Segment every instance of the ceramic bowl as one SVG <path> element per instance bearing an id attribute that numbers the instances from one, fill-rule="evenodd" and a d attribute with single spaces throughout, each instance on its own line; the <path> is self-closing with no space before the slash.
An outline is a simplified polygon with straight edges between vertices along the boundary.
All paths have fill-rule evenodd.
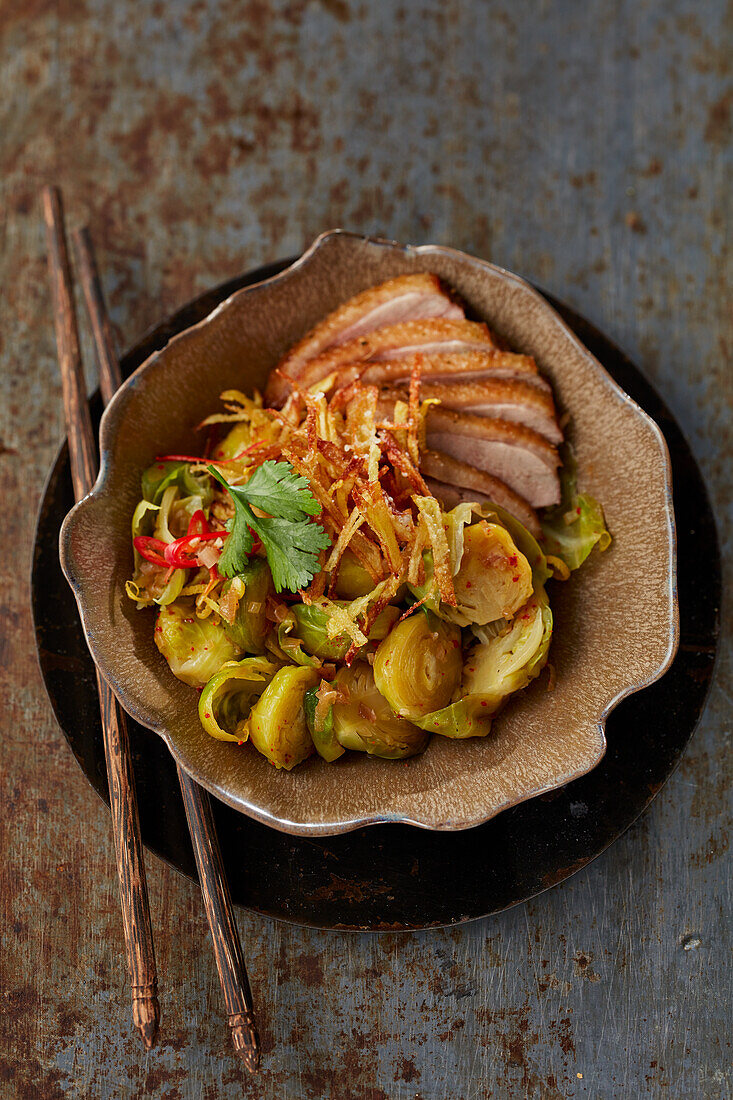
<path id="1" fill-rule="evenodd" d="M 436 830 L 458 830 L 481 824 L 510 806 L 568 783 L 592 769 L 604 755 L 606 717 L 621 699 L 660 678 L 675 654 L 678 632 L 675 578 L 675 538 L 668 451 L 659 427 L 617 385 L 538 292 L 514 274 L 452 249 L 436 246 L 413 247 L 337 231 L 321 235 L 299 260 L 275 277 L 237 291 L 206 318 L 150 357 L 123 385 L 103 416 L 100 432 L 101 471 L 93 491 L 66 517 L 60 539 L 61 563 L 77 599 L 91 653 L 127 712 L 164 738 L 176 759 L 198 782 L 229 805 L 275 828 L 298 834 L 334 834 L 372 823 L 401 822 Z M 550 656 L 557 677 L 551 692 L 545 675 L 516 696 L 497 718 L 488 738 L 459 741 L 434 736 L 426 752 L 404 763 L 351 754 L 331 766 L 314 757 L 290 773 L 275 770 L 253 749 L 211 740 L 198 723 L 196 693 L 173 677 L 153 642 L 153 612 L 137 610 L 124 594 L 124 582 L 131 574 L 130 519 L 140 494 L 140 474 L 160 453 L 190 453 L 194 425 L 217 407 L 220 391 L 234 387 L 247 391 L 263 386 L 270 368 L 317 320 L 352 295 L 393 276 L 414 271 L 434 271 L 459 292 L 473 317 L 484 320 L 517 351 L 534 355 L 542 372 L 552 381 L 559 409 L 569 414 L 568 435 L 577 453 L 580 487 L 601 500 L 614 543 L 603 555 L 596 551 L 570 582 L 549 585 L 556 626 Z"/>

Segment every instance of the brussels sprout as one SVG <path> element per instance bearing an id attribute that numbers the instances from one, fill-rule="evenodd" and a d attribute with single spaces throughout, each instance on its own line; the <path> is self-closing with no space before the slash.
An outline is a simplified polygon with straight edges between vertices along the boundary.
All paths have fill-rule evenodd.
<path id="1" fill-rule="evenodd" d="M 492 721 L 487 702 L 484 707 L 482 700 L 472 697 L 466 697 L 455 702 L 444 708 L 424 717 L 418 724 L 427 731 L 453 739 L 464 739 L 487 736 L 491 729 Z"/>
<path id="2" fill-rule="evenodd" d="M 144 499 L 154 504 L 160 504 L 165 490 L 174 485 L 180 490 L 182 496 L 202 496 L 204 508 L 214 499 L 211 478 L 207 473 L 193 474 L 188 463 L 175 461 L 157 462 L 145 470 L 142 476 L 142 494 Z"/>
<path id="3" fill-rule="evenodd" d="M 387 636 L 395 626 L 403 613 L 397 606 L 389 605 L 380 612 L 368 634 L 369 642 L 380 642 L 387 637 Z"/>
<path id="4" fill-rule="evenodd" d="M 278 670 L 252 709 L 249 722 L 250 738 L 256 749 L 278 768 L 290 770 L 313 752 L 313 743 L 306 724 L 304 709 L 304 696 L 306 691 L 317 684 L 319 676 L 315 669 L 289 666 Z"/>
<path id="5" fill-rule="evenodd" d="M 184 569 L 176 569 L 172 574 L 168 582 L 163 585 L 159 595 L 155 595 L 158 588 L 155 584 L 150 590 L 154 597 L 155 604 L 162 607 L 172 604 L 179 596 L 185 585 L 188 574 L 188 571 Z"/>
<path id="6" fill-rule="evenodd" d="M 296 633 L 306 652 L 326 660 L 340 660 L 344 658 L 351 645 L 350 639 L 344 633 L 330 640 L 327 633 L 328 616 L 322 608 L 315 604 L 295 604 L 290 608 L 297 621 Z M 390 604 L 380 612 L 368 635 L 370 641 L 380 641 L 386 637 L 400 616 L 400 610 Z M 338 601 L 344 607 L 345 601 Z"/>
<path id="7" fill-rule="evenodd" d="M 368 662 L 355 662 L 350 668 L 342 667 L 337 674 L 333 684 L 335 688 L 345 688 L 344 694 L 348 696 L 348 702 L 335 702 L 331 709 L 334 735 L 342 747 L 387 759 L 399 759 L 417 754 L 424 750 L 429 739 L 426 733 L 393 712 L 384 696 L 377 688 L 373 671 Z"/>
<path id="8" fill-rule="evenodd" d="M 480 513 L 485 519 L 496 520 L 508 531 L 515 545 L 527 559 L 532 569 L 534 589 L 540 588 L 552 575 L 552 571 L 548 565 L 545 554 L 534 536 L 519 520 L 503 508 L 492 503 L 480 507 Z"/>
<path id="9" fill-rule="evenodd" d="M 170 524 L 171 512 L 174 504 L 179 497 L 179 491 L 177 486 L 171 485 L 166 488 L 162 495 L 155 520 L 154 533 L 154 537 L 168 543 L 174 542 L 175 537 L 170 529 Z"/>
<path id="10" fill-rule="evenodd" d="M 467 655 L 462 688 L 466 695 L 489 695 L 501 699 L 524 686 L 540 672 L 546 660 L 552 626 L 552 614 L 544 592 L 533 597 L 520 611 L 506 629 L 488 642 L 475 645 Z"/>
<path id="11" fill-rule="evenodd" d="M 284 620 L 278 624 L 277 635 L 277 645 L 289 662 L 304 666 L 316 668 L 321 667 L 322 663 L 321 658 L 307 654 L 303 648 L 301 639 L 292 633 L 297 627 L 297 621 L 293 613 L 289 612 Z"/>
<path id="12" fill-rule="evenodd" d="M 135 568 L 132 581 L 127 584 L 126 589 L 129 596 L 137 601 L 138 610 L 153 603 L 163 606 L 172 603 L 179 595 L 185 583 L 188 574 L 186 570 L 175 570 L 166 583 L 165 580 L 168 570 L 156 567 L 145 561 L 133 546 Z M 159 512 L 159 506 L 141 499 L 134 511 L 132 521 L 132 539 L 141 536 L 150 535 L 154 528 L 154 522 Z"/>
<path id="13" fill-rule="evenodd" d="M 447 705 L 460 681 L 462 669 L 461 636 L 458 626 L 439 620 L 432 612 L 420 610 L 398 624 L 379 645 L 374 659 L 374 678 L 378 689 L 398 715 L 414 721 Z"/>
<path id="14" fill-rule="evenodd" d="M 343 659 L 350 646 L 350 640 L 344 635 L 340 635 L 333 639 L 329 639 L 327 633 L 328 617 L 324 610 L 316 605 L 293 604 L 291 610 L 297 621 L 297 635 L 300 639 L 305 651 L 320 658 L 334 660 Z"/>
<path id="15" fill-rule="evenodd" d="M 370 593 L 375 588 L 375 581 L 348 548 L 341 557 L 336 585 L 336 593 L 341 599 L 352 600 Z"/>
<path id="16" fill-rule="evenodd" d="M 547 553 L 562 560 L 570 571 L 580 567 L 596 544 L 601 551 L 606 550 L 611 543 L 611 536 L 606 528 L 602 505 L 588 494 L 575 494 L 572 498 L 570 506 L 562 513 L 559 506 L 541 520 Z"/>
<path id="17" fill-rule="evenodd" d="M 239 662 L 227 662 L 208 682 L 201 693 L 199 701 L 199 717 L 204 730 L 217 740 L 243 742 L 249 738 L 248 721 L 252 705 L 264 690 L 277 669 L 276 665 L 260 657 L 249 657 Z"/>
<path id="18" fill-rule="evenodd" d="M 321 720 L 317 716 L 317 711 L 319 700 L 318 689 L 314 687 L 307 690 L 304 699 L 304 709 L 308 728 L 315 747 L 320 756 L 328 762 L 332 762 L 344 754 L 345 750 L 339 743 L 334 732 L 333 713 L 333 706 L 329 707 L 325 715 Z"/>
<path id="19" fill-rule="evenodd" d="M 158 615 L 154 636 L 157 647 L 168 663 L 174 676 L 193 687 L 203 687 L 224 663 L 240 656 L 242 650 L 228 638 L 222 627 L 207 619 L 197 619 L 192 603 L 182 601 L 162 607 Z"/>
<path id="20" fill-rule="evenodd" d="M 252 441 L 250 424 L 246 422 L 237 422 L 217 446 L 213 455 L 213 459 L 226 461 L 233 459 L 249 446 Z"/>
<path id="21" fill-rule="evenodd" d="M 591 495 L 577 493 L 577 465 L 571 446 L 567 444 L 562 448 L 561 489 L 561 503 L 554 508 L 545 510 L 541 520 L 546 553 L 562 560 L 570 571 L 580 567 L 596 544 L 601 551 L 608 549 L 612 537 L 606 528 L 602 506 Z"/>
<path id="22" fill-rule="evenodd" d="M 141 500 L 136 507 L 132 519 L 132 538 L 143 536 L 150 535 L 154 526 L 154 515 L 158 512 L 159 507 L 145 500 Z M 135 568 L 137 569 L 141 563 L 143 559 L 136 549 L 134 549 Z"/>
<path id="23" fill-rule="evenodd" d="M 517 548 L 507 530 L 497 524 L 482 521 L 465 529 L 463 537 L 463 553 L 459 570 L 454 579 L 454 587 L 457 603 L 455 621 L 464 626 L 471 623 L 484 624 L 501 618 L 510 619 L 532 594 L 532 570 L 526 558 Z"/>
<path id="24" fill-rule="evenodd" d="M 260 558 L 251 558 L 249 564 L 233 579 L 225 582 L 222 588 L 222 597 L 225 597 L 233 583 L 240 582 L 244 587 L 244 592 L 239 601 L 233 623 L 222 622 L 222 625 L 227 635 L 246 653 L 261 654 L 265 653 L 265 642 L 268 626 L 265 614 L 267 597 L 274 591 L 269 567 L 266 561 Z"/>
<path id="25" fill-rule="evenodd" d="M 523 688 L 540 673 L 547 660 L 552 630 L 552 614 L 544 589 L 539 589 L 506 627 L 487 642 L 475 645 L 467 656 L 461 690 L 462 698 L 451 705 L 426 716 L 417 722 L 422 728 L 453 738 L 484 736 L 489 732 L 492 717 L 511 694 Z"/>
<path id="26" fill-rule="evenodd" d="M 187 534 L 191 520 L 196 512 L 204 510 L 205 516 L 208 512 L 208 507 L 205 503 L 205 498 L 200 494 L 183 497 L 179 496 L 172 503 L 168 522 L 171 535 L 175 538 L 179 538 Z"/>

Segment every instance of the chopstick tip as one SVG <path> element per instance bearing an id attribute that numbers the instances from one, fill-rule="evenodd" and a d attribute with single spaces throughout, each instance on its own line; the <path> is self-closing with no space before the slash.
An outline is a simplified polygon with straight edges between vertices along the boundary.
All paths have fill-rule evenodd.
<path id="1" fill-rule="evenodd" d="M 160 1008 L 157 993 L 153 991 L 139 994 L 133 992 L 133 1018 L 136 1027 L 139 1031 L 144 1045 L 147 1050 L 151 1050 L 157 1039 L 160 1021 Z"/>
<path id="2" fill-rule="evenodd" d="M 260 1053 L 259 1038 L 253 1017 L 248 1013 L 236 1013 L 229 1017 L 232 1044 L 235 1052 L 242 1062 L 249 1073 L 253 1074 L 257 1072 L 260 1064 Z"/>

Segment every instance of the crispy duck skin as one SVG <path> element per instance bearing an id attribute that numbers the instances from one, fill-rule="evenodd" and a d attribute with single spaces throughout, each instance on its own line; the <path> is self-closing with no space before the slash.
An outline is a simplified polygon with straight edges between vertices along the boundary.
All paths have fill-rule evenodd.
<path id="1" fill-rule="evenodd" d="M 525 382 L 515 379 L 488 379 L 478 382 L 467 382 L 435 383 L 428 381 L 422 385 L 420 391 L 421 399 L 438 399 L 443 408 L 522 424 L 540 434 L 555 445 L 563 441 L 563 434 L 557 422 L 552 394 Z"/>
<path id="2" fill-rule="evenodd" d="M 359 376 L 365 384 L 396 385 L 408 382 L 415 367 L 419 366 L 422 379 L 427 383 L 451 383 L 478 382 L 488 379 L 515 379 L 551 394 L 551 387 L 539 373 L 533 357 L 513 353 L 494 348 L 483 348 L 465 351 L 427 354 L 420 351 L 393 359 L 380 360 L 366 365 L 358 364 L 343 370 L 352 370 L 354 379 Z"/>
<path id="3" fill-rule="evenodd" d="M 349 343 L 379 328 L 396 324 L 406 320 L 414 321 L 432 318 L 462 319 L 464 315 L 463 309 L 443 286 L 437 276 L 429 273 L 417 273 L 397 277 L 361 293 L 350 299 L 331 313 L 288 352 L 279 365 L 280 372 L 288 377 L 299 378 L 306 363 L 330 349 Z M 281 403 L 288 391 L 287 381 L 280 375 L 272 373 L 270 378 L 266 395 L 268 403 Z"/>
<path id="4" fill-rule="evenodd" d="M 494 337 L 485 323 L 445 318 L 433 318 L 425 320 L 409 321 L 385 327 L 332 349 L 308 362 L 298 380 L 301 386 L 306 387 L 320 381 L 334 371 L 339 371 L 347 380 L 346 368 L 368 360 L 371 366 L 385 360 L 393 360 L 419 353 L 429 356 L 435 354 L 495 350 Z"/>
<path id="5" fill-rule="evenodd" d="M 365 384 L 391 387 L 409 384 L 414 368 L 419 367 L 421 377 L 425 384 L 477 382 L 488 380 L 517 379 L 547 394 L 552 395 L 551 385 L 539 374 L 534 358 L 492 348 L 462 352 L 425 354 L 419 351 L 392 359 L 354 362 L 338 366 L 339 384 L 345 385 L 358 380 Z"/>
<path id="6" fill-rule="evenodd" d="M 492 503 L 503 507 L 522 523 L 538 538 L 541 534 L 541 528 L 535 511 L 527 501 L 512 490 L 502 481 L 483 470 L 478 469 L 441 452 L 425 449 L 421 455 L 420 468 L 433 495 L 442 502 L 443 506 L 449 509 L 464 501 L 475 501 L 479 503 Z"/>

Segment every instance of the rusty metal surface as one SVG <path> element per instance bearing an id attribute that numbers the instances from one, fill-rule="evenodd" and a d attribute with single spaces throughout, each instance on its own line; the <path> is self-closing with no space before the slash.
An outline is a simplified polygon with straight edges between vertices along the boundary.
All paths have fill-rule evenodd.
<path id="1" fill-rule="evenodd" d="M 730 169 L 730 20 L 724 0 L 465 3 L 367 4 L 351 0 L 180 0 L 175 4 L 69 0 L 3 0 L 0 4 L 0 474 L 7 532 L 0 569 L 0 696 L 2 700 L 2 995 L 1 1097 L 252 1097 L 352 1100 L 481 1100 L 498 1097 L 724 1097 L 730 1094 L 730 923 L 729 800 L 730 656 L 724 654 L 706 716 L 677 773 L 641 821 L 593 865 L 550 893 L 506 914 L 451 931 L 342 937 L 241 915 L 240 924 L 263 1035 L 263 1074 L 250 1085 L 226 1049 L 226 1028 L 200 897 L 193 887 L 154 859 L 148 866 L 165 1017 L 160 1048 L 145 1056 L 132 1032 L 120 966 L 122 946 L 109 818 L 76 766 L 51 716 L 35 663 L 26 581 L 36 503 L 63 428 L 36 190 L 50 179 L 63 185 L 72 222 L 90 221 L 122 347 L 195 292 L 258 263 L 296 252 L 318 231 L 338 224 L 410 241 L 451 243 L 525 274 L 584 313 L 629 351 L 660 387 L 700 460 L 730 552 L 730 324 L 726 314 L 730 269 L 724 188 Z"/>

